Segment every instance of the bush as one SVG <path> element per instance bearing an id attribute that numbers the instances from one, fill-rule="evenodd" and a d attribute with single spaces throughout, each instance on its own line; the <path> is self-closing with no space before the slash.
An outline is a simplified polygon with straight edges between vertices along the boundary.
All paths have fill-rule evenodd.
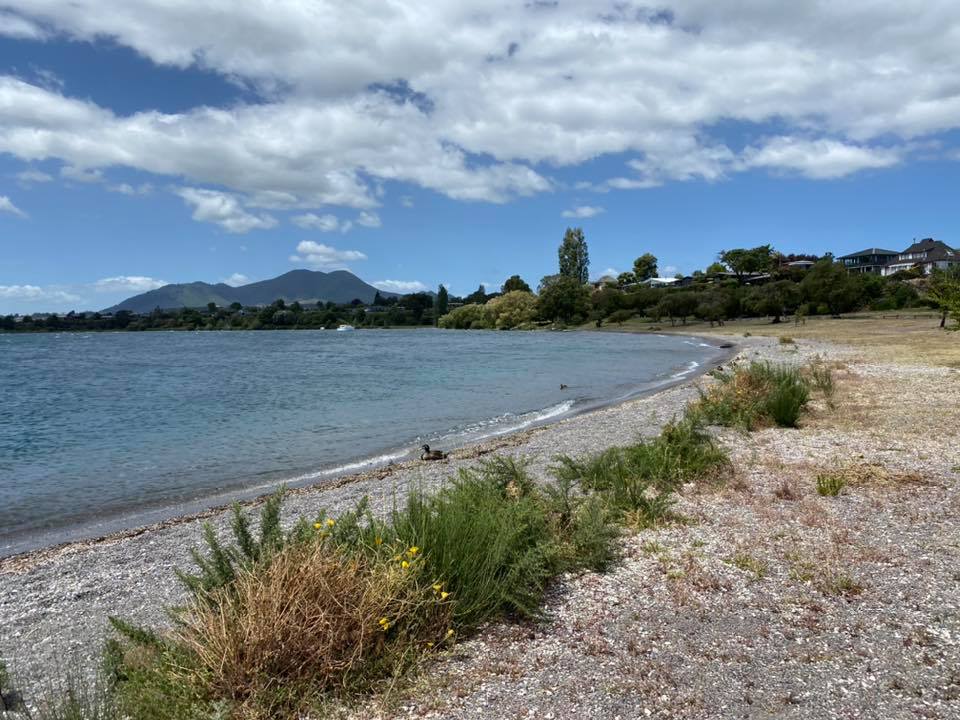
<path id="1" fill-rule="evenodd" d="M 818 494 L 822 496 L 838 496 L 846 485 L 846 480 L 842 473 L 822 473 L 817 475 L 816 484 Z"/>
<path id="2" fill-rule="evenodd" d="M 702 394 L 696 409 L 709 423 L 752 430 L 768 422 L 784 427 L 795 427 L 802 411 L 809 400 L 809 387 L 800 370 L 789 366 L 775 366 L 768 363 L 753 362 L 749 366 L 738 368 L 731 372 L 721 372 L 713 374 L 720 382 Z"/>
<path id="3" fill-rule="evenodd" d="M 489 329 L 492 325 L 485 305 L 475 304 L 467 304 L 453 310 L 438 320 L 438 327 L 446 329 Z"/>
<path id="4" fill-rule="evenodd" d="M 537 298 L 529 291 L 514 290 L 491 300 L 486 304 L 486 320 L 497 329 L 511 329 L 531 323 L 536 318 L 537 308 Z"/>

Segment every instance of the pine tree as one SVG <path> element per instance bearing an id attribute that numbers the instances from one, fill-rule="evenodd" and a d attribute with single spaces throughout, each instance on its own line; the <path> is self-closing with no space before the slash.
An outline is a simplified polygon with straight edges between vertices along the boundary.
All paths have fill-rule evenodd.
<path id="1" fill-rule="evenodd" d="M 436 295 L 434 319 L 436 324 L 440 317 L 448 313 L 449 299 L 449 295 L 447 290 L 443 284 L 440 284 Z"/>

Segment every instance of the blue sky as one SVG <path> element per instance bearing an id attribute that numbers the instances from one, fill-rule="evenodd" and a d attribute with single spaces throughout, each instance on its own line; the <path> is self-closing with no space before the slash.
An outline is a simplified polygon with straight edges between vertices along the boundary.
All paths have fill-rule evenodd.
<path id="1" fill-rule="evenodd" d="M 654 252 L 664 274 L 704 268 L 722 248 L 770 243 L 784 252 L 844 253 L 873 245 L 898 249 L 929 235 L 960 246 L 956 191 L 960 184 L 960 56 L 954 51 L 960 16 L 957 3 L 846 3 L 835 9 L 798 1 L 785 9 L 752 2 L 722 12 L 707 1 L 667 2 L 657 13 L 629 3 L 352 2 L 182 3 L 172 0 L 8 0 L 0 5 L 0 313 L 97 309 L 169 281 L 250 282 L 300 267 L 328 270 L 345 267 L 385 289 L 405 291 L 446 285 L 460 295 L 518 272 L 532 284 L 556 269 L 556 248 L 567 226 L 583 226 L 590 247 L 592 276 L 628 269 L 638 254 Z"/>

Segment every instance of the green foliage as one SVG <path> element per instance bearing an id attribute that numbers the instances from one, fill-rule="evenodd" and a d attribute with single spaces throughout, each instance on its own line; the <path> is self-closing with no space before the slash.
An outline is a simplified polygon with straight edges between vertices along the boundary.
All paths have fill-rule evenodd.
<path id="1" fill-rule="evenodd" d="M 490 329 L 492 326 L 489 319 L 489 315 L 484 305 L 474 304 L 467 304 L 453 310 L 440 318 L 437 326 L 447 329 Z"/>
<path id="2" fill-rule="evenodd" d="M 830 313 L 835 316 L 854 310 L 862 301 L 856 281 L 849 274 L 842 264 L 834 262 L 830 256 L 817 262 L 806 274 L 800 284 L 803 297 L 807 302 L 825 305 Z"/>
<path id="3" fill-rule="evenodd" d="M 485 305 L 485 317 L 487 322 L 497 329 L 511 329 L 532 323 L 537 314 L 537 298 L 528 291 L 514 290 L 491 300 Z"/>
<path id="4" fill-rule="evenodd" d="M 829 473 L 824 473 L 818 474 L 816 480 L 816 487 L 819 495 L 834 497 L 839 495 L 846 485 L 846 478 L 840 473 Z"/>
<path id="5" fill-rule="evenodd" d="M 544 277 L 540 284 L 537 309 L 539 317 L 543 320 L 569 322 L 584 319 L 588 313 L 590 293 L 586 286 L 578 279 L 562 275 Z"/>
<path id="6" fill-rule="evenodd" d="M 656 257 L 650 253 L 645 253 L 634 260 L 633 267 L 633 275 L 636 282 L 640 282 L 657 276 L 658 269 L 657 267 L 658 261 Z"/>
<path id="7" fill-rule="evenodd" d="M 439 319 L 439 318 L 448 313 L 449 301 L 449 293 L 443 284 L 439 285 L 435 301 L 435 318 Z"/>
<path id="8" fill-rule="evenodd" d="M 817 390 L 823 394 L 828 404 L 832 407 L 836 389 L 832 370 L 821 362 L 814 361 L 809 367 L 809 373 L 812 385 Z"/>
<path id="9" fill-rule="evenodd" d="M 719 260 L 734 273 L 742 283 L 747 275 L 769 272 L 773 266 L 773 251 L 771 246 L 768 244 L 749 249 L 740 248 L 719 252 Z"/>
<path id="10" fill-rule="evenodd" d="M 936 269 L 932 274 L 928 292 L 929 299 L 943 312 L 941 327 L 945 327 L 947 315 L 951 316 L 955 323 L 954 330 L 960 330 L 960 265 L 956 265 L 947 270 Z"/>
<path id="11" fill-rule="evenodd" d="M 564 238 L 558 250 L 559 260 L 559 276 L 572 279 L 582 285 L 587 283 L 589 275 L 589 261 L 588 250 L 583 231 L 579 228 L 567 228 Z"/>
<path id="12" fill-rule="evenodd" d="M 501 288 L 501 293 L 506 294 L 515 291 L 523 291 L 529 293 L 533 292 L 530 287 L 519 275 L 513 275 L 506 280 Z"/>
<path id="13" fill-rule="evenodd" d="M 702 414 L 705 420 L 713 424 L 737 427 L 750 431 L 765 423 L 771 423 L 784 427 L 795 427 L 802 411 L 809 400 L 809 387 L 800 369 L 788 366 L 778 366 L 768 363 L 753 362 L 749 366 L 737 368 L 732 372 L 718 372 L 713 375 L 720 381 L 701 396 L 696 410 Z"/>

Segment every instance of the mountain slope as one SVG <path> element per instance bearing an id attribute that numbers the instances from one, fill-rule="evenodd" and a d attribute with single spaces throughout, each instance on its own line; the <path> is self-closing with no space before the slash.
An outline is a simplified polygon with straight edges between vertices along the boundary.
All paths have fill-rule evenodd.
<path id="1" fill-rule="evenodd" d="M 265 305 L 282 298 L 286 302 L 314 303 L 318 301 L 340 303 L 348 303 L 355 299 L 370 303 L 377 292 L 376 288 L 346 270 L 339 270 L 328 273 L 298 269 L 272 279 L 235 287 L 221 283 L 214 285 L 202 282 L 167 285 L 127 299 L 104 311 L 109 312 L 124 310 L 140 313 L 148 313 L 156 308 L 167 309 L 186 307 L 204 307 L 211 302 L 223 307 L 237 301 L 243 305 Z M 380 291 L 383 297 L 392 297 L 396 294 Z"/>

